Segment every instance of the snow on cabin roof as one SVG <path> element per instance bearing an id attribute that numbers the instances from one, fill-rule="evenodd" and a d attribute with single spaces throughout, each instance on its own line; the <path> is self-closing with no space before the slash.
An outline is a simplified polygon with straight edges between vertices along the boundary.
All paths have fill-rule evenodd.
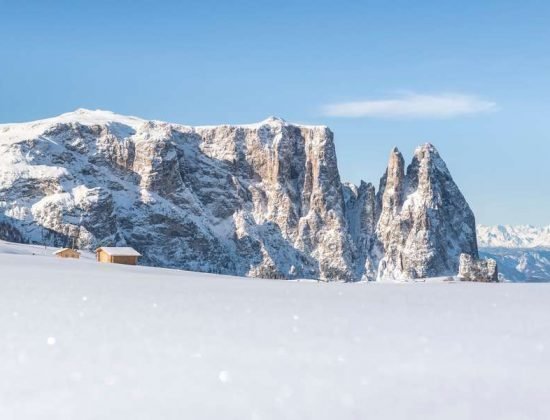
<path id="1" fill-rule="evenodd" d="M 73 250 L 71 248 L 62 248 L 58 250 L 57 249 L 54 253 L 53 251 L 53 255 L 56 255 L 69 250 Z M 75 252 L 79 253 L 79 251 L 78 250 L 74 250 Z"/>
<path id="2" fill-rule="evenodd" d="M 101 247 L 96 250 L 96 252 L 100 251 L 103 251 L 109 255 L 114 256 L 141 256 L 141 254 L 131 247 Z"/>

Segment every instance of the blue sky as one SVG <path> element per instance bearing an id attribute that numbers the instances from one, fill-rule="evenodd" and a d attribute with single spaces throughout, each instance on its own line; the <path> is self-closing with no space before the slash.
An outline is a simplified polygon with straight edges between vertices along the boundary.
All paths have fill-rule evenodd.
<path id="1" fill-rule="evenodd" d="M 429 141 L 437 146 L 477 216 L 478 223 L 550 225 L 550 2 L 544 1 L 292 1 L 116 1 L 40 1 L 0 0 L 0 122 L 28 121 L 84 107 L 190 124 L 241 123 L 259 121 L 273 114 L 291 121 L 329 125 L 334 130 L 342 179 L 358 182 L 361 178 L 378 184 L 391 148 L 396 144 L 409 160 L 416 145 Z"/>

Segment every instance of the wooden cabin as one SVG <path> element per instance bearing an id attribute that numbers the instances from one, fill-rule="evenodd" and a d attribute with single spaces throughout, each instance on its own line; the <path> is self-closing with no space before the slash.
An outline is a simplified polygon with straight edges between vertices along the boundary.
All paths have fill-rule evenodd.
<path id="1" fill-rule="evenodd" d="M 142 255 L 134 249 L 130 247 L 101 247 L 96 250 L 96 258 L 98 262 L 105 263 L 110 263 L 132 265 L 137 265 L 138 258 Z"/>
<path id="2" fill-rule="evenodd" d="M 68 248 L 63 248 L 54 252 L 53 255 L 59 258 L 70 258 L 79 259 L 80 257 L 80 252 L 74 249 Z"/>

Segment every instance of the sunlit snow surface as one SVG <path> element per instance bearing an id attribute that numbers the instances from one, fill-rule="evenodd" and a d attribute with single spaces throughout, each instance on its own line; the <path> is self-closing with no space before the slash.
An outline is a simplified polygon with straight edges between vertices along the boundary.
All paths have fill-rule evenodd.
<path id="1" fill-rule="evenodd" d="M 464 283 L 354 284 L 255 280 L 150 268 L 96 264 L 89 254 L 79 261 L 55 259 L 49 249 L 0 243 L 0 419 L 15 419 L 240 419 L 550 419 L 550 284 L 484 284 Z"/>

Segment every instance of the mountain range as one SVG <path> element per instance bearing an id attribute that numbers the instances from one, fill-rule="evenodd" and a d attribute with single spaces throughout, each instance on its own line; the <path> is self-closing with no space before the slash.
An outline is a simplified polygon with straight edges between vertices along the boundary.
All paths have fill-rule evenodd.
<path id="1" fill-rule="evenodd" d="M 425 144 L 417 148 L 408 166 L 397 147 L 390 152 L 388 165 L 377 189 L 372 183 L 361 182 L 359 186 L 341 182 L 332 133 L 328 127 L 291 124 L 274 116 L 256 124 L 194 127 L 119 115 L 106 111 L 80 109 L 54 118 L 26 123 L 0 125 L 0 237 L 9 240 L 63 246 L 72 245 L 91 250 L 99 246 L 132 246 L 142 253 L 144 264 L 198 271 L 270 278 L 310 278 L 326 280 L 402 280 L 457 274 L 461 252 L 478 258 L 475 220 L 474 215 L 434 145 Z"/>
<path id="2" fill-rule="evenodd" d="M 550 226 L 542 227 L 537 227 L 529 225 L 519 225 L 515 226 L 507 225 L 490 226 L 480 225 L 476 228 L 480 247 L 491 248 L 546 248 L 550 249 Z"/>
<path id="3" fill-rule="evenodd" d="M 498 263 L 501 274 L 505 279 L 516 281 L 550 281 L 550 226 L 540 227 L 525 225 L 512 226 L 508 225 L 488 226 L 479 225 L 477 229 L 480 254 L 485 257 L 495 259 Z"/>

